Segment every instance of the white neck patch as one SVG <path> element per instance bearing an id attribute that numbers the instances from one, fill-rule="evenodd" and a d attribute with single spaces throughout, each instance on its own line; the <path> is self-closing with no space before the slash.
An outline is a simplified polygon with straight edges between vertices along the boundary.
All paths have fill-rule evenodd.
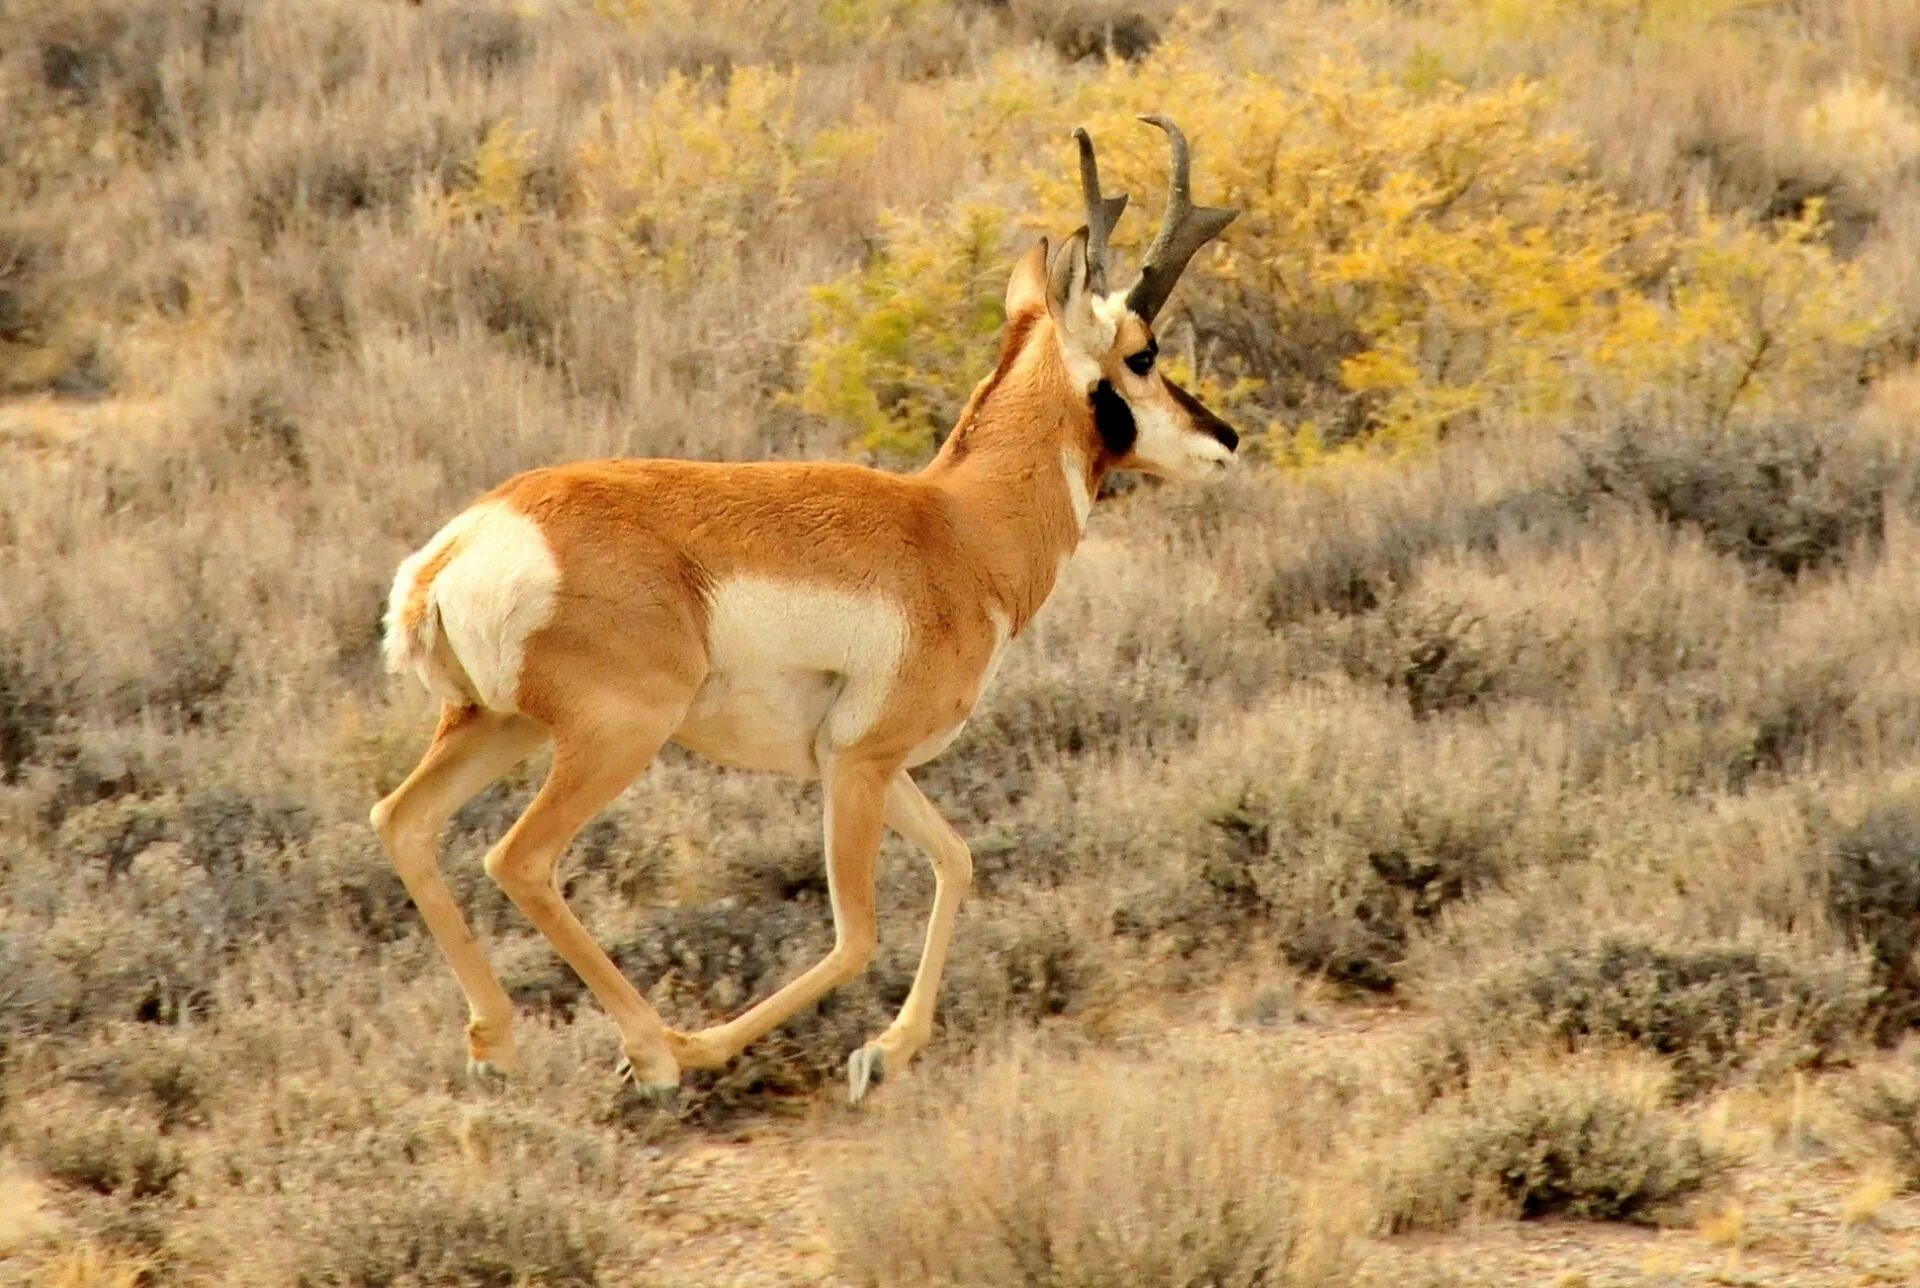
<path id="1" fill-rule="evenodd" d="M 1069 446 L 1061 451 L 1061 464 L 1078 534 L 1084 535 L 1093 501 L 1088 484 L 1086 462 L 1081 453 Z"/>

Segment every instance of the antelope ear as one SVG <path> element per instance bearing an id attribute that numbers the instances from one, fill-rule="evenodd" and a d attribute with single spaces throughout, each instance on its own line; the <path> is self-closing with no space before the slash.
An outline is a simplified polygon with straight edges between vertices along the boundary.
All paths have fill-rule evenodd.
<path id="1" fill-rule="evenodd" d="M 1091 269 L 1088 252 L 1089 234 L 1084 226 L 1073 234 L 1054 257 L 1049 276 L 1047 297 L 1048 307 L 1056 323 L 1068 335 L 1084 345 L 1091 340 L 1094 320 L 1092 295 L 1089 288 Z"/>
<path id="2" fill-rule="evenodd" d="M 1048 287 L 1047 266 L 1049 248 L 1048 238 L 1042 237 L 1017 262 L 1008 283 L 1004 304 L 1006 317 L 1010 319 L 1047 308 Z"/>
<path id="3" fill-rule="evenodd" d="M 1048 305 L 1057 318 L 1067 316 L 1077 303 L 1084 301 L 1091 274 L 1088 252 L 1089 234 L 1084 227 L 1075 232 L 1063 245 L 1053 259 L 1048 280 Z"/>

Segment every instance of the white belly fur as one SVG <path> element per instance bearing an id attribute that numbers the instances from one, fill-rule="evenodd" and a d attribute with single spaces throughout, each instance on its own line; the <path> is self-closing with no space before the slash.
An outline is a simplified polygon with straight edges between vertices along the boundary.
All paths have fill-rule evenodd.
<path id="1" fill-rule="evenodd" d="M 906 644 L 906 620 L 899 606 L 885 596 L 758 577 L 728 579 L 714 590 L 709 608 L 709 672 L 674 740 L 712 761 L 730 767 L 769 770 L 805 777 L 817 775 L 819 754 L 855 742 L 876 720 L 892 687 Z"/>

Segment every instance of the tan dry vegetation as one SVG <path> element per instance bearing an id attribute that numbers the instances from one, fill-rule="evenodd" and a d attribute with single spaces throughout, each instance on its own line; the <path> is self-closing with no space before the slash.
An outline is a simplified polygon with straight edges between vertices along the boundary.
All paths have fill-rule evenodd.
<path id="1" fill-rule="evenodd" d="M 1330 1074 L 1242 1053 L 1044 1054 L 1022 1043 L 965 1071 L 928 1080 L 822 1161 L 825 1204 L 841 1265 L 852 1283 L 987 1285 L 1029 1282 L 1255 1285 L 1340 1284 L 1353 1267 L 1341 1214 L 1333 1208 L 1338 1182 L 1324 1175 L 1329 1146 L 1350 1131 L 1357 1089 Z"/>
<path id="2" fill-rule="evenodd" d="M 1920 17 L 1898 0 L 1214 3 L 762 3 L 20 2 L 0 63 L 0 1109 L 0 1280 L 54 1284 L 1643 1283 L 1687 1270 L 1805 1284 L 1916 1280 L 1916 1074 L 1897 1046 L 1920 1011 L 1914 908 L 1920 901 L 1920 278 Z M 946 399 L 985 369 L 1003 270 L 1032 220 L 1064 218 L 1065 124 L 1092 111 L 1118 174 L 1160 164 L 1121 124 L 1145 86 L 1191 97 L 1213 77 L 1212 127 L 1328 168 L 1272 175 L 1196 131 L 1202 166 L 1254 205 L 1228 254 L 1196 265 L 1170 351 L 1251 419 L 1256 464 L 1213 492 L 1138 485 L 1105 499 L 1086 543 L 963 739 L 922 781 L 973 844 L 977 870 L 926 1067 L 855 1116 L 834 1105 L 839 1066 L 905 995 L 932 880 L 904 846 L 888 849 L 882 949 L 869 975 L 658 1116 L 616 1093 L 611 1030 L 479 869 L 536 779 L 522 773 L 462 811 L 447 835 L 447 879 L 529 1016 L 521 1080 L 497 1099 L 463 1085 L 457 993 L 363 820 L 425 743 L 430 704 L 377 671 L 377 614 L 392 566 L 451 510 L 518 468 L 597 455 L 912 457 Z M 564 874 L 570 901 L 675 1024 L 725 1016 L 820 954 L 831 933 L 810 788 L 717 772 L 671 753 L 579 838 Z M 1405 206 L 1364 157 L 1465 159 L 1484 144 L 1499 193 L 1440 216 Z M 1651 355 L 1681 331 L 1709 338 L 1687 391 L 1608 385 L 1600 342 Z M 1487 213 L 1527 220 L 1568 263 L 1599 254 L 1618 284 L 1535 298 L 1539 246 Z M 871 424 L 821 414 L 819 371 L 875 373 Z M 1658 266 L 1609 241 L 1612 216 L 1670 220 Z M 1791 278 L 1819 307 L 1784 315 L 1766 288 Z M 1340 240 L 1383 231 L 1377 280 Z M 1471 373 L 1474 414 L 1419 419 L 1458 391 Z M 1337 201 L 1289 221 L 1294 183 Z M 1430 149 L 1417 128 L 1435 101 L 1454 114 Z"/>

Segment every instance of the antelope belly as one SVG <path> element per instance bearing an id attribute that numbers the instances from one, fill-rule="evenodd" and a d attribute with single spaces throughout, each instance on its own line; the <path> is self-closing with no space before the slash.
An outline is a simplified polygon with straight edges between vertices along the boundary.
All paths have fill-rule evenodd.
<path id="1" fill-rule="evenodd" d="M 708 674 L 674 740 L 722 765 L 810 776 L 817 773 L 817 752 L 851 744 L 874 725 L 891 690 L 906 641 L 906 619 L 898 604 L 884 595 L 761 577 L 736 577 L 717 585 L 709 601 Z"/>

